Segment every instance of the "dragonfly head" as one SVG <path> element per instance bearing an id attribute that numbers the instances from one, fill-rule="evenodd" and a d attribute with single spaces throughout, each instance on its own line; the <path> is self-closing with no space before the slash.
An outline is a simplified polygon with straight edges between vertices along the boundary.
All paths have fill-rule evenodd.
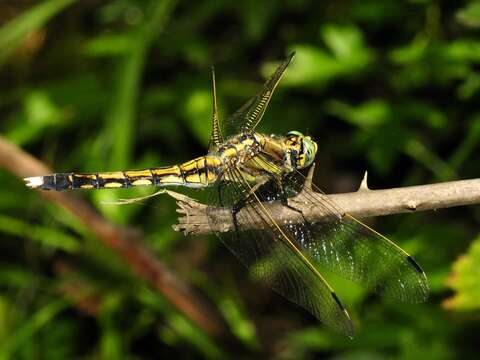
<path id="1" fill-rule="evenodd" d="M 297 131 L 291 131 L 286 134 L 285 141 L 288 151 L 287 150 L 288 157 L 287 161 L 294 167 L 298 169 L 302 169 L 307 167 L 313 163 L 318 147 L 317 143 L 312 140 L 310 136 L 306 136 L 301 133 Z"/>

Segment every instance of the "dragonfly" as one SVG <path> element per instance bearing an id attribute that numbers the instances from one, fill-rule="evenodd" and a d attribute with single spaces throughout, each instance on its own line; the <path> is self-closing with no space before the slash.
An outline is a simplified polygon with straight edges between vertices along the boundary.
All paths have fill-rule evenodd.
<path id="1" fill-rule="evenodd" d="M 264 84 L 260 92 L 249 100 L 236 112 L 221 122 L 217 106 L 215 72 L 212 66 L 212 126 L 210 144 L 207 154 L 177 165 L 136 170 L 90 173 L 60 173 L 24 178 L 29 188 L 59 191 L 74 189 L 128 188 L 138 186 L 154 186 L 159 187 L 180 186 L 207 189 L 209 202 L 206 212 L 212 230 L 232 253 L 244 264 L 255 279 L 262 281 L 287 299 L 305 309 L 325 324 L 342 334 L 353 337 L 354 327 L 348 311 L 324 275 L 329 272 L 359 283 L 378 294 L 410 303 L 424 302 L 428 299 L 429 289 L 425 273 L 415 259 L 389 239 L 351 215 L 346 213 L 313 184 L 312 191 L 302 191 L 306 179 L 302 171 L 312 166 L 319 146 L 312 138 L 297 131 L 291 131 L 282 136 L 265 134 L 257 131 L 276 88 L 294 56 L 293 52 L 280 63 L 274 73 Z M 320 209 L 325 216 L 322 221 L 314 221 L 303 216 L 302 209 L 293 207 L 289 200 L 296 196 L 297 203 Z M 292 220 L 277 221 L 269 209 L 271 204 L 289 207 L 297 216 Z M 226 221 L 231 225 L 231 231 L 221 230 Z"/>

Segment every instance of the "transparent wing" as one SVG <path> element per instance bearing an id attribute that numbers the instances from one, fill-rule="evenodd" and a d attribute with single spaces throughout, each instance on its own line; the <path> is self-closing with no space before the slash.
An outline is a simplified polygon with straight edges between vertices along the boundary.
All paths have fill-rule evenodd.
<path id="1" fill-rule="evenodd" d="M 296 53 L 291 53 L 277 68 L 273 75 L 266 81 L 261 92 L 249 100 L 236 112 L 231 116 L 225 120 L 225 132 L 228 136 L 237 134 L 243 132 L 253 131 L 261 120 L 267 108 L 275 89 L 295 54 Z"/>
<path id="2" fill-rule="evenodd" d="M 413 303 L 427 301 L 429 290 L 426 274 L 412 257 L 389 239 L 372 229 L 351 215 L 345 213 L 317 187 L 312 184 L 315 191 L 300 192 L 306 179 L 300 172 L 295 173 L 283 178 L 280 185 L 272 183 L 258 190 L 265 192 L 261 195 L 274 201 L 296 196 L 296 203 L 306 207 L 312 206 L 322 211 L 326 216 L 325 221 L 313 223 L 304 218 L 299 210 L 300 215 L 296 221 L 284 225 L 294 237 L 300 247 L 323 268 L 351 280 L 359 282 L 380 295 Z M 257 157 L 254 161 L 266 162 L 265 157 Z"/>
<path id="3" fill-rule="evenodd" d="M 217 101 L 216 84 L 214 67 L 212 66 L 211 70 L 212 80 L 212 129 L 210 138 L 210 142 L 209 149 L 211 150 L 216 147 L 220 145 L 224 140 L 220 128 Z"/>
<path id="4" fill-rule="evenodd" d="M 427 301 L 429 293 L 428 281 L 424 272 L 414 258 L 386 237 L 374 230 L 351 215 L 346 214 L 313 184 L 311 185 L 316 192 L 300 192 L 298 201 L 321 207 L 331 213 L 330 217 L 338 220 L 331 222 L 320 222 L 313 224 L 306 222 L 299 225 L 307 235 L 302 246 L 309 251 L 318 263 L 335 273 L 348 279 L 362 283 L 377 293 L 384 296 L 414 303 Z M 290 181 L 290 186 L 301 179 L 302 184 L 304 180 L 303 175 Z"/>
<path id="5" fill-rule="evenodd" d="M 228 249 L 233 252 L 248 269 L 253 277 L 266 283 L 289 300 L 303 307 L 324 323 L 346 335 L 353 336 L 353 325 L 347 312 L 332 289 L 306 255 L 301 250 L 296 242 L 290 229 L 275 223 L 264 204 L 268 199 L 264 197 L 265 193 L 259 190 L 255 191 L 238 168 L 232 167 L 225 172 L 222 178 L 212 190 L 212 204 L 207 211 L 210 223 L 213 229 L 221 228 L 219 221 L 226 221 L 219 212 L 224 213 L 224 208 L 233 209 L 240 208 L 236 215 L 232 212 L 231 221 L 238 226 L 235 232 L 216 232 Z"/>

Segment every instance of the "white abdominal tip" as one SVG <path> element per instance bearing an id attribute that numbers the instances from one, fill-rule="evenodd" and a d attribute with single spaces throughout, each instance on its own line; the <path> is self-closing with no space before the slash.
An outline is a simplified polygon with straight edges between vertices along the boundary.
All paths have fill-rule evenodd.
<path id="1" fill-rule="evenodd" d="M 36 176 L 38 177 L 29 177 L 22 179 L 24 180 L 27 187 L 32 188 L 32 189 L 37 188 L 43 185 L 43 178 L 40 176 Z"/>

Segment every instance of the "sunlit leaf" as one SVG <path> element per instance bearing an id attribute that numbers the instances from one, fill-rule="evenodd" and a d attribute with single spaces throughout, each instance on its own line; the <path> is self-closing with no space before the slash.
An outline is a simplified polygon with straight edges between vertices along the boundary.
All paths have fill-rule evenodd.
<path id="1" fill-rule="evenodd" d="M 444 301 L 443 305 L 448 309 L 463 311 L 471 311 L 480 309 L 480 238 L 476 238 L 472 243 L 470 247 L 466 253 L 457 259 L 453 266 L 452 272 L 448 280 L 448 285 L 456 292 L 453 296 Z"/>
<path id="2" fill-rule="evenodd" d="M 480 2 L 475 0 L 470 2 L 463 8 L 458 11 L 456 15 L 457 20 L 462 24 L 468 27 L 475 28 L 480 27 Z"/>
<path id="3" fill-rule="evenodd" d="M 399 64 L 403 64 L 415 62 L 421 60 L 425 56 L 428 46 L 428 40 L 423 37 L 419 37 L 409 44 L 404 46 L 393 49 L 389 55 L 392 62 Z"/>
<path id="4" fill-rule="evenodd" d="M 113 56 L 124 55 L 128 53 L 135 45 L 135 39 L 130 35 L 111 35 L 107 36 L 100 36 L 89 41 L 85 46 L 84 52 L 88 55 L 96 57 L 99 56 Z"/>
<path id="5" fill-rule="evenodd" d="M 321 38 L 330 51 L 326 51 L 319 46 L 313 46 L 309 44 L 297 44 L 291 47 L 296 53 L 295 59 L 290 66 L 282 83 L 287 86 L 313 86 L 322 87 L 337 78 L 341 78 L 348 75 L 353 76 L 360 73 L 370 64 L 373 59 L 373 53 L 364 42 L 362 33 L 357 27 L 342 27 L 335 25 L 325 25 L 320 29 Z M 268 64 L 262 68 L 264 75 L 270 74 L 272 70 L 277 64 Z"/>
<path id="6" fill-rule="evenodd" d="M 326 103 L 325 106 L 326 110 L 331 114 L 339 117 L 339 118 L 364 129 L 368 129 L 379 125 L 387 121 L 390 114 L 390 110 L 388 104 L 382 100 L 379 99 L 368 101 L 357 106 L 353 106 L 337 100 L 332 100 Z"/>
<path id="7" fill-rule="evenodd" d="M 211 90 L 197 90 L 188 95 L 183 105 L 188 122 L 187 123 L 190 128 L 197 139 L 207 148 L 211 132 L 211 128 L 210 124 L 212 115 L 212 105 Z"/>
<path id="8" fill-rule="evenodd" d="M 462 39 L 450 42 L 448 45 L 443 48 L 443 50 L 448 58 L 451 60 L 478 63 L 480 62 L 480 41 L 475 40 L 471 39 Z"/>
<path id="9" fill-rule="evenodd" d="M 45 132 L 48 128 L 60 123 L 67 117 L 67 113 L 56 104 L 47 92 L 39 90 L 33 90 L 25 96 L 22 112 L 19 115 L 19 121 L 15 122 L 13 128 L 6 133 L 6 137 L 16 144 L 23 145 L 31 141 L 35 140 Z"/>

